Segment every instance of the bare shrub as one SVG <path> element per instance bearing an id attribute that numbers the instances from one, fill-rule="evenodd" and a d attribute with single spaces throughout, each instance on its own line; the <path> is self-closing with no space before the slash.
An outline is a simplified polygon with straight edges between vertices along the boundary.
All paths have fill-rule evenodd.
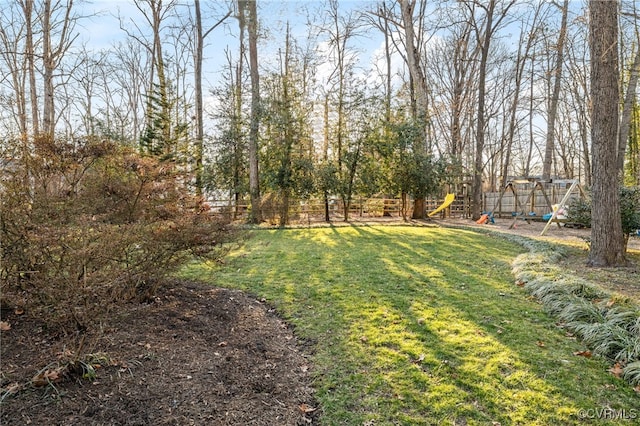
<path id="1" fill-rule="evenodd" d="M 108 141 L 85 140 L 68 143 L 41 138 L 28 142 L 17 142 L 11 156 L 4 161 L 0 186 L 0 241 L 2 292 L 2 304 L 20 308 L 45 321 L 49 327 L 76 327 L 81 330 L 100 320 L 124 301 L 151 299 L 160 280 L 171 274 L 187 259 L 194 257 L 218 258 L 234 236 L 227 223 L 211 216 L 187 187 L 188 176 L 182 174 L 176 165 L 141 156 L 131 149 Z"/>

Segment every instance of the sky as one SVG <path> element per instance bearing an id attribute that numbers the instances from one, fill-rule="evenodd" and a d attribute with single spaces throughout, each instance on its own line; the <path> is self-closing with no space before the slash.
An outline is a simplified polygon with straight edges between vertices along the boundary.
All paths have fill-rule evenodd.
<path id="1" fill-rule="evenodd" d="M 133 28 L 132 20 L 144 26 L 142 15 L 134 5 L 132 0 L 93 0 L 73 7 L 80 7 L 83 14 L 94 15 L 84 22 L 84 33 L 80 36 L 89 42 L 92 47 L 98 48 L 107 48 L 113 43 L 123 39 L 126 35 L 120 28 L 118 16 L 123 17 L 124 24 L 129 28 Z M 308 16 L 313 23 L 319 23 L 323 18 L 318 11 L 324 1 L 308 0 L 287 1 L 258 0 L 258 13 L 263 29 L 267 32 L 262 34 L 270 39 L 284 38 L 284 29 L 286 21 L 291 24 L 293 37 L 302 38 L 307 36 L 305 25 Z M 238 32 L 237 20 L 229 17 L 223 25 L 215 29 L 208 38 L 209 44 L 222 45 L 227 43 L 232 45 L 236 43 Z M 202 0 L 201 5 L 204 26 L 211 25 L 228 10 L 225 4 L 220 0 Z M 343 0 L 339 2 L 341 10 L 347 11 L 354 10 L 365 10 L 375 3 L 369 0 Z M 363 46 L 369 48 L 380 41 L 379 37 L 360 38 Z"/>
<path id="2" fill-rule="evenodd" d="M 325 1 L 310 0 L 302 1 L 289 1 L 259 0 L 257 4 L 259 18 L 261 25 L 261 36 L 259 40 L 259 62 L 261 67 L 269 66 L 273 68 L 276 63 L 275 57 L 285 44 L 286 23 L 290 23 L 292 36 L 302 45 L 306 43 L 309 29 L 308 20 L 315 26 L 321 26 L 327 15 Z M 80 3 L 81 13 L 92 16 L 82 22 L 83 30 L 81 37 L 90 49 L 108 49 L 120 41 L 124 41 L 127 36 L 120 27 L 121 23 L 129 30 L 135 32 L 135 24 L 150 32 L 143 16 L 131 0 L 94 0 Z M 225 85 L 223 67 L 228 66 L 225 51 L 229 51 L 235 61 L 238 55 L 238 21 L 230 16 L 226 21 L 211 32 L 206 40 L 203 69 L 204 106 L 206 112 L 213 113 L 221 100 L 213 94 L 212 89 Z M 357 49 L 359 61 L 355 77 L 367 82 L 367 87 L 373 87 L 380 76 L 370 71 L 376 68 L 385 69 L 383 50 L 384 37 L 375 29 L 353 40 L 353 45 Z M 228 3 L 220 0 L 201 0 L 203 24 L 205 31 L 228 12 Z M 340 13 L 346 13 L 363 11 L 374 7 L 376 1 L 366 0 L 339 0 Z M 335 66 L 328 60 L 323 60 L 314 74 L 318 81 L 326 81 Z M 397 54 L 393 60 L 393 68 L 397 74 L 404 66 L 403 59 Z M 326 42 L 320 42 L 319 46 L 320 56 L 327 47 Z M 193 10 L 192 0 L 180 0 L 185 3 Z M 401 78 L 396 76 L 396 85 L 401 84 Z M 184 14 L 189 12 L 183 7 Z"/>

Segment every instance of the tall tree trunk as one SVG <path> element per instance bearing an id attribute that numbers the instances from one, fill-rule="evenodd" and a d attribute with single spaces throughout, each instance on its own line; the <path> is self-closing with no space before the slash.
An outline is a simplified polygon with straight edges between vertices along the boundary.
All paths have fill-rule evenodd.
<path id="1" fill-rule="evenodd" d="M 468 83 L 469 62 L 467 53 L 470 33 L 470 27 L 466 27 L 460 38 L 456 42 L 452 66 L 454 70 L 453 81 L 453 87 L 452 110 L 451 114 L 452 118 L 451 129 L 451 155 L 454 160 L 462 164 L 463 145 L 462 132 L 462 128 L 465 87 Z"/>
<path id="2" fill-rule="evenodd" d="M 249 141 L 249 173 L 250 187 L 251 211 L 249 222 L 256 224 L 262 222 L 261 205 L 261 198 L 259 182 L 258 146 L 260 111 L 259 76 L 257 51 L 258 21 L 256 4 L 257 0 L 253 1 L 248 1 L 244 0 L 241 2 L 247 4 L 248 9 L 249 64 L 250 68 L 251 90 L 251 111 Z"/>
<path id="3" fill-rule="evenodd" d="M 534 144 L 534 111 L 535 89 L 536 80 L 535 77 L 535 51 L 531 57 L 531 71 L 530 75 L 529 98 L 529 106 L 528 117 L 529 115 L 528 127 L 529 141 L 526 160 L 524 170 L 524 176 L 529 176 L 530 175 Z"/>
<path id="4" fill-rule="evenodd" d="M 486 10 L 486 25 L 482 41 L 478 80 L 477 124 L 476 131 L 476 144 L 473 179 L 472 206 L 472 219 L 475 220 L 479 219 L 482 209 L 482 193 L 483 187 L 482 183 L 483 171 L 485 136 L 485 102 L 486 80 L 487 63 L 492 34 L 493 22 L 493 15 L 495 7 L 495 0 L 490 0 Z"/>
<path id="5" fill-rule="evenodd" d="M 629 161 L 628 163 L 629 177 L 633 183 L 633 185 L 640 186 L 640 111 L 636 108 L 633 112 L 630 134 L 635 135 L 629 138 L 628 157 Z"/>
<path id="6" fill-rule="evenodd" d="M 575 105 L 577 116 L 576 120 L 580 142 L 581 151 L 580 152 L 581 162 L 583 165 L 584 173 L 584 177 L 580 176 L 581 182 L 587 187 L 591 187 L 592 178 L 591 175 L 592 171 L 590 149 L 588 118 L 590 111 L 587 111 L 588 98 L 585 103 L 584 94 L 588 90 L 584 83 L 578 81 L 574 78 L 571 82 L 571 89 L 574 98 L 578 100 Z"/>
<path id="7" fill-rule="evenodd" d="M 39 105 L 37 93 L 38 89 L 36 79 L 34 40 L 33 39 L 33 0 L 21 0 L 21 5 L 25 18 L 26 35 L 25 36 L 25 54 L 27 63 L 29 78 L 29 88 L 31 112 L 31 122 L 33 134 L 38 135 L 40 131 Z"/>
<path id="8" fill-rule="evenodd" d="M 330 95 L 326 94 L 324 100 L 323 128 L 323 161 L 325 166 L 328 166 L 329 154 L 329 96 Z M 325 222 L 330 222 L 330 217 L 329 194 L 326 188 L 323 190 L 324 208 Z"/>
<path id="9" fill-rule="evenodd" d="M 51 45 L 51 0 L 45 0 L 43 13 L 42 17 L 43 21 L 43 37 L 42 41 L 43 49 L 43 105 L 42 132 L 50 137 L 53 137 L 54 115 L 53 71 L 54 67 L 53 56 Z"/>
<path id="10" fill-rule="evenodd" d="M 516 128 L 517 114 L 517 109 L 519 101 L 519 97 L 523 71 L 524 69 L 524 61 L 519 47 L 516 62 L 516 74 L 513 98 L 511 105 L 509 124 L 506 145 L 504 152 L 503 166 L 501 173 L 501 188 L 505 187 L 508 181 L 509 169 L 511 158 L 511 151 Z M 525 58 L 527 54 L 525 50 Z"/>
<path id="11" fill-rule="evenodd" d="M 564 58 L 564 47 L 566 36 L 568 8 L 569 0 L 564 0 L 562 11 L 562 15 L 561 26 L 557 45 L 556 46 L 556 56 L 554 74 L 554 87 L 548 114 L 545 150 L 543 165 L 542 180 L 550 181 L 552 161 L 553 163 L 554 149 L 555 125 L 559 100 L 560 91 Z"/>
<path id="12" fill-rule="evenodd" d="M 385 109 L 385 123 L 388 127 L 391 121 L 391 107 L 392 85 L 392 73 L 391 50 L 390 42 L 391 32 L 389 23 L 387 7 L 385 2 L 381 2 L 379 18 L 384 22 L 380 26 L 382 26 L 384 38 L 384 48 L 386 65 L 385 88 L 385 95 L 384 99 Z"/>
<path id="13" fill-rule="evenodd" d="M 54 98 L 54 72 L 59 66 L 64 56 L 77 36 L 71 34 L 78 17 L 72 16 L 73 0 L 57 1 L 53 4 L 51 0 L 44 0 L 41 16 L 42 28 L 42 35 L 43 87 L 44 97 L 43 101 L 42 132 L 52 138 L 56 123 L 56 114 Z"/>
<path id="14" fill-rule="evenodd" d="M 426 79 L 420 61 L 420 52 L 415 32 L 414 21 L 414 11 L 416 4 L 416 0 L 399 0 L 404 30 L 406 54 L 406 59 L 410 75 L 411 85 L 415 99 L 415 110 L 413 119 L 419 128 L 415 149 L 418 153 L 425 154 L 429 153 L 430 149 L 427 136 L 428 118 L 428 97 Z M 422 219 L 426 217 L 425 200 L 426 194 L 414 194 L 415 197 L 414 208 L 412 216 L 415 219 Z"/>
<path id="15" fill-rule="evenodd" d="M 196 130 L 195 141 L 195 187 L 197 196 L 201 197 L 203 193 L 203 183 L 202 179 L 203 171 L 203 143 L 204 135 L 203 112 L 202 75 L 202 70 L 204 43 L 200 5 L 200 0 L 194 0 L 196 34 L 194 58 L 194 94 Z"/>
<path id="16" fill-rule="evenodd" d="M 638 39 L 639 45 L 635 47 L 637 49 L 634 61 L 631 67 L 629 80 L 626 92 L 622 111 L 622 115 L 620 123 L 618 149 L 618 162 L 617 167 L 621 184 L 624 180 L 624 165 L 626 150 L 629 138 L 629 133 L 634 105 L 636 98 L 636 90 L 640 73 L 640 39 Z"/>
<path id="17" fill-rule="evenodd" d="M 384 102 L 385 106 L 384 131 L 385 139 L 391 136 L 391 122 L 392 112 L 391 108 L 392 86 L 392 55 L 390 39 L 391 37 L 391 28 L 390 28 L 386 4 L 383 1 L 380 14 L 383 21 L 382 27 L 385 41 L 384 44 L 385 59 L 386 65 L 385 88 L 385 93 Z M 383 217 L 391 217 L 391 212 L 388 204 L 384 201 L 383 212 Z M 388 194 L 385 196 L 394 196 L 392 195 Z"/>
<path id="18" fill-rule="evenodd" d="M 234 209 L 234 219 L 238 218 L 240 213 L 239 208 L 241 197 L 240 189 L 241 185 L 241 169 L 245 153 L 244 148 L 242 132 L 242 101 L 243 89 L 242 80 L 244 59 L 244 36 L 242 28 L 240 34 L 240 53 L 238 62 L 235 69 L 235 74 L 234 99 L 235 103 L 233 123 L 234 129 L 234 137 L 235 141 L 234 146 L 233 169 L 233 185 L 235 206 Z M 232 72 L 230 68 L 230 76 Z"/>
<path id="19" fill-rule="evenodd" d="M 473 220 L 477 220 L 480 217 L 482 208 L 482 196 L 483 188 L 482 181 L 484 165 L 484 152 L 486 119 L 485 115 L 486 89 L 486 78 L 491 41 L 494 33 L 500 24 L 507 15 L 509 9 L 515 4 L 515 0 L 511 0 L 502 8 L 496 20 L 495 14 L 496 0 L 490 0 L 487 6 L 482 2 L 474 2 L 472 8 L 478 6 L 485 11 L 485 22 L 484 29 L 481 34 L 480 29 L 476 28 L 476 34 L 478 45 L 480 49 L 480 61 L 478 71 L 478 90 L 476 138 L 476 145 L 472 189 L 472 207 L 471 212 Z"/>
<path id="20" fill-rule="evenodd" d="M 516 65 L 515 80 L 514 95 L 511 106 L 508 134 L 502 173 L 501 187 L 503 188 L 507 185 L 509 169 L 511 158 L 511 151 L 517 123 L 517 110 L 520 99 L 520 93 L 526 60 L 529 56 L 536 37 L 540 7 L 537 6 L 530 30 L 523 28 L 521 34 L 521 42 L 523 36 L 527 33 L 527 42 L 523 53 L 519 47 L 517 56 Z"/>
<path id="21" fill-rule="evenodd" d="M 163 48 L 160 35 L 161 15 L 161 3 L 159 3 L 158 8 L 153 10 L 153 25 L 156 67 L 157 72 L 161 119 L 162 145 L 162 152 L 168 159 L 174 152 L 175 147 L 173 145 L 171 130 L 171 118 L 170 104 L 168 90 L 168 83 L 165 71 L 165 64 L 163 54 Z"/>
<path id="22" fill-rule="evenodd" d="M 592 130 L 593 183 L 592 192 L 592 219 L 591 242 L 588 265 L 604 267 L 625 265 L 624 236 L 622 231 L 618 183 L 617 140 L 619 99 L 618 78 L 618 16 L 617 3 L 612 4 L 609 0 L 589 0 L 590 19 L 589 30 L 589 40 L 591 55 L 591 68 Z"/>
<path id="23" fill-rule="evenodd" d="M 289 207 L 292 183 L 292 157 L 294 125 L 292 109 L 293 101 L 290 89 L 291 80 L 290 75 L 291 37 L 289 24 L 287 21 L 284 60 L 284 70 L 281 72 L 283 112 L 285 125 L 282 131 L 284 145 L 284 150 L 281 162 L 279 174 L 282 176 L 281 185 L 282 200 L 279 226 L 283 227 L 289 223 Z"/>

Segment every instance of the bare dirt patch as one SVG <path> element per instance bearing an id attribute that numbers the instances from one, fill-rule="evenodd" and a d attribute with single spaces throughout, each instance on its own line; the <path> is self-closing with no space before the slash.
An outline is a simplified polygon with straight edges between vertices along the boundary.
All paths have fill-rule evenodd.
<path id="1" fill-rule="evenodd" d="M 27 314 L 4 307 L 2 322 L 11 328 L 1 333 L 1 403 L 0 424 L 6 425 L 312 425 L 317 415 L 310 380 L 310 364 L 303 344 L 269 306 L 242 293 L 193 283 L 174 282 L 162 287 L 151 303 L 126 305 L 113 314 L 107 328 L 85 332 L 85 336 L 57 336 L 47 333 L 45 324 L 29 318 Z M 83 346 L 83 361 L 95 369 L 94 378 L 77 361 L 74 365 L 74 354 L 81 341 Z"/>

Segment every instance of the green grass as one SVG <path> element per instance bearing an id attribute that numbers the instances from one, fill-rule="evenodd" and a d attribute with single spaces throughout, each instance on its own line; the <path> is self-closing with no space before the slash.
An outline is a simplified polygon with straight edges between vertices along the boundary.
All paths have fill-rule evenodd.
<path id="1" fill-rule="evenodd" d="M 513 425 L 598 424 L 597 420 L 579 418 L 579 412 L 592 413 L 609 408 L 638 414 L 640 398 L 627 384 L 607 372 L 608 365 L 600 360 L 571 355 L 585 347 L 565 334 L 534 300 L 512 282 L 511 261 L 525 249 L 501 239 L 464 230 L 404 226 L 380 227 L 351 227 L 253 231 L 243 247 L 231 253 L 224 266 L 194 263 L 183 271 L 183 277 L 210 282 L 215 285 L 246 290 L 272 303 L 296 328 L 296 333 L 314 344 L 313 364 L 314 382 L 324 425 L 383 425 L 492 424 Z M 606 420 L 606 424 L 631 424 L 624 421 Z"/>

